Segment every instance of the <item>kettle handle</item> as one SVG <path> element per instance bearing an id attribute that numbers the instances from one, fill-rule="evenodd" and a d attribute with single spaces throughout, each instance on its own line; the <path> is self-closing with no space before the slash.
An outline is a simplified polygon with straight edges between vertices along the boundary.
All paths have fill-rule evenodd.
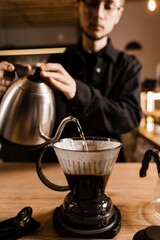
<path id="1" fill-rule="evenodd" d="M 140 170 L 140 177 L 145 177 L 146 175 L 147 170 L 149 166 L 149 162 L 150 162 L 152 157 L 153 157 L 157 165 L 158 174 L 160 177 L 160 153 L 158 149 L 154 149 L 152 150 L 147 150 L 144 155 L 144 158 L 142 162 L 142 166 Z"/>
<path id="2" fill-rule="evenodd" d="M 36 167 L 37 173 L 41 181 L 49 188 L 56 191 L 67 191 L 69 190 L 69 186 L 60 186 L 53 183 L 46 178 L 43 172 L 42 167 L 42 159 L 44 154 L 47 149 L 52 148 L 53 148 L 52 144 L 47 145 L 45 146 L 40 154 L 40 157 L 38 159 L 36 163 Z"/>

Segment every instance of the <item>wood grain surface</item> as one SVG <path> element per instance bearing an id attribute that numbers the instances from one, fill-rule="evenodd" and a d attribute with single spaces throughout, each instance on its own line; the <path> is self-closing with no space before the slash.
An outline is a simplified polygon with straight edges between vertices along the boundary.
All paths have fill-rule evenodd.
<path id="1" fill-rule="evenodd" d="M 31 206 L 33 210 L 33 214 L 32 216 L 35 220 L 39 221 L 41 225 L 34 233 L 21 238 L 27 240 L 37 239 L 39 240 L 43 239 L 47 240 L 56 239 L 54 240 L 66 239 L 60 237 L 52 227 L 52 215 L 55 208 L 62 204 L 63 200 L 67 193 L 68 192 L 57 192 L 49 189 L 39 180 L 34 163 L 0 163 L 0 221 L 2 221 L 15 216 L 22 207 Z M 114 239 L 117 240 L 132 240 L 134 235 L 138 230 L 143 229 L 151 225 L 160 225 L 160 219 L 154 216 L 150 208 L 150 202 L 158 176 L 155 164 L 151 162 L 146 178 L 140 178 L 139 175 L 140 163 L 116 163 L 114 167 L 105 192 L 108 193 L 114 203 L 120 210 L 122 217 L 122 226 L 120 232 Z M 46 164 L 44 167 L 44 172 L 54 183 L 66 185 L 66 181 L 62 171 L 58 164 Z"/>

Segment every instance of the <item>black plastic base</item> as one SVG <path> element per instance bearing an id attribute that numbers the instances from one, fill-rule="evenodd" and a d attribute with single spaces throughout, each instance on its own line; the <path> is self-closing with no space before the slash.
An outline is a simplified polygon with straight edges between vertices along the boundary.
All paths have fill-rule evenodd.
<path id="1" fill-rule="evenodd" d="M 150 226 L 145 229 L 143 229 L 139 231 L 134 235 L 133 240 L 152 240 L 150 239 L 155 240 L 160 240 L 160 226 Z"/>
<path id="2" fill-rule="evenodd" d="M 53 214 L 53 227 L 56 229 L 60 236 L 65 237 L 71 237 L 88 238 L 107 239 L 111 239 L 115 237 L 118 233 L 120 231 L 121 225 L 121 215 L 119 210 L 115 205 L 114 208 L 114 214 L 107 226 L 106 226 L 103 228 L 91 230 L 78 228 L 73 228 L 70 223 L 70 225 L 65 222 L 64 220 L 63 211 L 63 207 L 61 206 L 57 208 L 56 208 Z"/>

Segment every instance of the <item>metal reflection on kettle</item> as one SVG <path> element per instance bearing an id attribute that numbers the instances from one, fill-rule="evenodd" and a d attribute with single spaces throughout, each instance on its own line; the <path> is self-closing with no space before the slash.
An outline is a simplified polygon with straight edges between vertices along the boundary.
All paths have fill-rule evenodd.
<path id="1" fill-rule="evenodd" d="M 40 145 L 46 142 L 46 140 L 44 136 L 49 137 L 53 129 L 54 124 L 55 120 L 55 100 L 54 95 L 52 89 L 48 85 L 44 83 L 40 76 L 40 68 L 36 68 L 34 75 L 25 76 L 21 78 L 17 81 L 8 89 L 3 98 L 0 107 L 0 135 L 11 142 L 22 145 L 31 146 Z"/>

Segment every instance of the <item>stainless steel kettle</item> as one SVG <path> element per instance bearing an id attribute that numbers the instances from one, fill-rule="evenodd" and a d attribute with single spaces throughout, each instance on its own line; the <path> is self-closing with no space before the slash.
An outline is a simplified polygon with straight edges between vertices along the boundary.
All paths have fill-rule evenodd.
<path id="1" fill-rule="evenodd" d="M 55 120 L 55 100 L 54 95 L 52 90 L 49 86 L 44 83 L 40 76 L 40 68 L 36 68 L 34 75 L 25 76 L 21 78 L 17 81 L 9 88 L 4 96 L 0 105 L 0 135 L 11 142 L 22 145 L 31 146 L 40 145 L 46 142 L 45 138 L 43 136 L 49 137 L 53 129 L 54 124 Z"/>

